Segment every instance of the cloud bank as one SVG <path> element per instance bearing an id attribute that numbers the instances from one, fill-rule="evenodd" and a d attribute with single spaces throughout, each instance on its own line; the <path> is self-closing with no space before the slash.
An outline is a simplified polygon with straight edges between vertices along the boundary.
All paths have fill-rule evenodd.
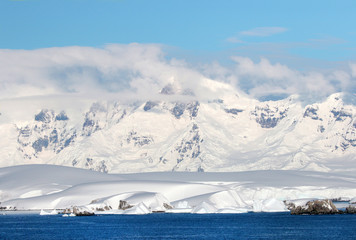
<path id="1" fill-rule="evenodd" d="M 189 59 L 183 59 L 167 58 L 161 46 L 150 44 L 130 44 L 126 45 L 112 44 L 103 48 L 81 47 L 68 47 L 31 50 L 0 50 L 0 99 L 12 99 L 28 97 L 44 96 L 67 95 L 97 99 L 108 98 L 118 98 L 130 100 L 141 99 L 153 99 L 163 97 L 159 93 L 168 83 L 182 89 L 190 89 L 194 91 L 194 98 L 203 99 L 213 98 L 222 93 L 227 86 L 233 90 L 243 91 L 255 98 L 261 98 L 272 95 L 285 95 L 298 94 L 315 97 L 325 97 L 332 93 L 341 91 L 353 93 L 356 88 L 356 63 L 350 63 L 348 70 L 337 70 L 326 73 L 320 72 L 301 72 L 280 63 L 271 63 L 267 58 L 262 58 L 256 63 L 249 58 L 236 56 L 231 57 L 234 65 L 227 67 L 215 62 L 203 66 L 195 67 L 189 64 Z M 207 81 L 218 83 L 217 85 L 206 84 Z"/>
<path id="2" fill-rule="evenodd" d="M 193 79 L 199 80 L 204 76 L 184 66 L 184 62 L 173 59 L 168 60 L 164 58 L 164 54 L 158 45 L 150 45 L 131 44 L 127 45 L 109 45 L 104 48 L 78 47 L 69 47 L 32 50 L 0 50 L 0 88 L 1 98 L 14 98 L 34 96 L 66 94 L 99 97 L 105 95 L 129 95 L 142 98 L 149 97 L 160 91 L 162 87 L 179 79 L 182 85 L 187 81 Z"/>
<path id="3" fill-rule="evenodd" d="M 259 62 L 255 63 L 251 59 L 243 57 L 231 57 L 237 63 L 234 73 L 239 77 L 241 86 L 244 82 L 251 86 L 247 90 L 249 94 L 255 97 L 262 97 L 267 94 L 280 94 L 285 95 L 298 94 L 315 98 L 324 97 L 336 92 L 349 92 L 356 88 L 355 77 L 352 73 L 344 71 L 340 70 L 335 70 L 328 73 L 316 72 L 301 72 L 292 69 L 280 63 L 272 64 L 268 59 L 262 58 Z"/>

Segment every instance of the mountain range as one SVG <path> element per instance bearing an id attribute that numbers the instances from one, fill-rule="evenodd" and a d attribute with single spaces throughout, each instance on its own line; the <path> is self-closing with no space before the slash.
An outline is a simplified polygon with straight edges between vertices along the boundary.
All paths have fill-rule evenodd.
<path id="1" fill-rule="evenodd" d="M 26 120 L 6 117 L 10 114 L 0 107 L 0 167 L 24 164 L 50 164 L 79 167 L 102 172 L 119 173 L 140 172 L 175 171 L 222 172 L 256 170 L 309 170 L 331 172 L 356 170 L 356 106 L 344 103 L 342 93 L 333 94 L 323 101 L 305 105 L 300 96 L 294 95 L 278 101 L 259 101 L 232 89 L 222 83 L 213 83 L 220 84 L 219 89 L 224 89 L 219 97 L 200 99 L 194 98 L 194 90 L 182 89 L 171 84 L 163 88 L 159 94 L 163 99 L 128 101 L 109 100 L 92 101 L 89 108 L 82 107 L 74 115 L 66 109 L 54 109 L 49 106 L 37 109 L 27 115 Z"/>

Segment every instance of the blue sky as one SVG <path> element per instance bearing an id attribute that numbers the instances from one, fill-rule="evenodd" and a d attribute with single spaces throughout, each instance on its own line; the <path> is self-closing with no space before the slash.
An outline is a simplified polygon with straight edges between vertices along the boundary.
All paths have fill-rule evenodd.
<path id="1" fill-rule="evenodd" d="M 225 52 L 240 53 L 247 56 L 280 54 L 333 61 L 354 60 L 356 55 L 356 1 L 352 0 L 312 0 L 285 1 L 281 0 L 218 1 L 200 0 L 186 1 L 144 0 L 1 0 L 0 5 L 0 48 L 19 49 L 32 49 L 48 47 L 73 46 L 90 46 L 99 47 L 109 43 L 157 43 L 175 47 L 183 50 L 207 53 Z"/>
<path id="2" fill-rule="evenodd" d="M 84 78 L 93 79 L 99 76 L 98 84 L 110 90 L 129 86 L 135 90 L 146 82 L 134 83 L 137 79 L 133 79 L 129 72 L 140 72 L 143 77 L 157 83 L 159 87 L 169 79 L 176 79 L 180 71 L 196 77 L 209 77 L 215 80 L 231 83 L 254 97 L 284 96 L 296 93 L 313 96 L 320 91 L 322 96 L 339 91 L 356 92 L 356 0 L 251 0 L 245 1 L 231 0 L 78 0 L 0 0 L 0 70 L 3 94 L 23 96 L 27 94 L 29 87 L 33 87 L 33 94 L 45 94 L 67 83 L 76 83 L 62 90 L 74 92 L 88 91 L 76 80 Z M 157 64 L 156 72 L 147 72 L 146 64 Z M 121 60 L 129 57 L 132 64 L 124 69 Z M 189 64 L 184 69 L 172 59 L 182 60 Z M 159 80 L 161 70 L 173 73 Z M 98 58 L 102 62 L 81 61 L 88 56 L 93 59 Z M 117 80 L 117 76 L 124 76 L 125 84 Z M 55 79 L 45 74 L 56 71 Z M 47 49 L 54 47 L 64 47 L 59 50 Z M 10 92 L 6 86 L 14 86 Z M 94 91 L 98 86 L 92 82 Z M 108 61 L 119 61 L 116 65 Z M 15 82 L 21 87 L 15 89 Z M 142 58 L 150 59 L 143 63 Z M 43 77 L 42 83 L 37 81 Z M 136 61 L 142 64 L 136 66 Z"/>

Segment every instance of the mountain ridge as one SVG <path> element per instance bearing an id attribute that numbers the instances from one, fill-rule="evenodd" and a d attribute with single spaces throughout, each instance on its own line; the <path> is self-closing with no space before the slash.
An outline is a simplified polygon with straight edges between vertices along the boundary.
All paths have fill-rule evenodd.
<path id="1" fill-rule="evenodd" d="M 326 171 L 354 171 L 353 164 L 356 160 L 356 107 L 342 102 L 343 93 L 332 94 L 323 102 L 303 106 L 298 95 L 293 95 L 280 101 L 259 101 L 229 90 L 220 98 L 214 98 L 202 101 L 191 99 L 183 101 L 152 100 L 135 102 L 130 104 L 113 101 L 93 102 L 88 110 L 80 112 L 82 119 L 75 119 L 66 109 L 54 110 L 49 107 L 34 112 L 32 120 L 13 122 L 0 121 L 0 136 L 5 140 L 0 147 L 0 166 L 40 163 L 70 166 L 91 169 L 96 171 L 117 173 L 134 172 L 169 171 L 236 171 L 290 169 Z M 162 89 L 161 95 L 184 95 L 194 96 L 194 92 L 177 88 L 173 85 Z M 1 119 L 7 113 L 2 111 Z"/>

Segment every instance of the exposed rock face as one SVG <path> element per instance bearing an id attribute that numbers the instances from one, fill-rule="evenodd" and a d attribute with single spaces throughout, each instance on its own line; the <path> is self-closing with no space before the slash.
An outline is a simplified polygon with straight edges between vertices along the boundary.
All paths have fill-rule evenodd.
<path id="1" fill-rule="evenodd" d="M 234 108 L 230 108 L 232 109 L 224 109 L 226 113 L 230 113 L 236 115 L 239 113 L 243 112 L 243 110 Z"/>
<path id="2" fill-rule="evenodd" d="M 176 91 L 175 90 L 173 85 L 171 84 L 169 84 L 163 88 L 160 93 L 164 95 L 171 95 L 175 94 Z"/>
<path id="3" fill-rule="evenodd" d="M 153 138 L 149 136 L 139 136 L 137 132 L 133 131 L 131 131 L 128 135 L 126 140 L 127 144 L 133 143 L 135 147 L 143 147 L 141 146 L 152 144 L 150 143 L 154 142 Z"/>
<path id="4" fill-rule="evenodd" d="M 25 159 L 29 160 L 38 158 L 41 153 L 45 151 L 49 151 L 52 156 L 58 154 L 65 148 L 74 143 L 77 136 L 75 129 L 68 126 L 67 123 L 69 119 L 64 111 L 63 111 L 56 115 L 53 110 L 42 109 L 39 113 L 35 115 L 34 121 L 22 127 L 18 128 L 18 134 L 17 141 L 19 145 L 18 149 L 22 154 Z"/>
<path id="5" fill-rule="evenodd" d="M 108 211 L 112 209 L 112 207 L 110 206 L 105 206 L 101 208 L 99 207 L 94 210 L 98 211 Z"/>
<path id="6" fill-rule="evenodd" d="M 35 121 L 46 123 L 50 123 L 54 117 L 54 111 L 46 109 L 42 109 L 44 110 L 41 110 L 41 112 L 35 115 Z"/>
<path id="7" fill-rule="evenodd" d="M 181 119 L 180 118 L 183 114 L 186 108 L 186 104 L 184 103 L 176 103 L 174 107 L 171 111 L 171 112 L 177 119 Z"/>
<path id="8" fill-rule="evenodd" d="M 356 206 L 352 205 L 348 205 L 350 206 L 346 207 L 346 211 L 345 212 L 349 214 L 356 214 Z"/>
<path id="9" fill-rule="evenodd" d="M 323 119 L 319 118 L 318 111 L 318 107 L 315 107 L 315 108 L 311 106 L 310 106 L 308 107 L 307 107 L 305 111 L 303 116 L 304 118 L 309 117 L 314 120 L 318 120 L 323 121 L 321 120 Z"/>
<path id="10" fill-rule="evenodd" d="M 189 111 L 190 115 L 190 117 L 191 119 L 197 117 L 199 109 L 200 103 L 197 101 L 193 101 L 195 102 L 188 103 L 187 106 L 187 110 Z"/>
<path id="11" fill-rule="evenodd" d="M 311 215 L 330 214 L 337 214 L 341 213 L 329 199 L 324 199 L 326 200 L 317 200 L 309 201 L 303 206 L 296 206 L 292 203 L 289 203 L 288 208 L 291 212 L 292 215 L 298 215 L 307 214 Z"/>
<path id="12" fill-rule="evenodd" d="M 65 112 L 63 111 L 61 112 L 57 115 L 56 114 L 55 120 L 58 121 L 64 121 L 69 120 L 69 119 Z"/>
<path id="13" fill-rule="evenodd" d="M 274 128 L 280 120 L 281 120 L 286 117 L 288 109 L 275 107 L 270 107 L 267 103 L 267 105 L 263 107 L 259 106 L 255 107 L 255 110 L 251 112 L 251 115 L 256 117 L 256 122 L 260 124 L 262 128 Z"/>
<path id="14" fill-rule="evenodd" d="M 90 216 L 94 215 L 94 212 L 86 208 L 82 207 L 73 206 L 73 207 L 65 209 L 63 212 L 63 214 L 68 214 L 72 213 L 76 215 L 77 216 Z"/>
<path id="15" fill-rule="evenodd" d="M 189 161 L 193 161 L 196 159 L 200 160 L 201 148 L 201 144 L 203 141 L 203 139 L 200 134 L 199 127 L 198 125 L 194 123 L 191 128 L 191 129 L 187 135 L 182 139 L 180 143 L 177 143 L 177 145 L 173 151 L 176 155 L 177 159 L 177 164 L 174 170 L 176 170 L 180 168 L 184 168 L 185 164 Z M 204 170 L 200 165 L 198 168 L 197 166 L 197 171 L 204 171 Z"/>
<path id="16" fill-rule="evenodd" d="M 345 121 L 347 117 L 348 118 L 352 118 L 352 114 L 345 111 L 344 111 L 343 107 L 341 110 L 338 110 L 334 108 L 331 112 L 336 120 L 337 121 Z"/>
<path id="17" fill-rule="evenodd" d="M 104 126 L 103 122 L 106 118 L 107 110 L 106 105 L 105 107 L 103 103 L 95 102 L 97 103 L 93 103 L 89 111 L 85 115 L 85 119 L 82 128 L 82 135 L 85 136 L 90 136 L 95 132 L 101 130 Z"/>
<path id="18" fill-rule="evenodd" d="M 158 105 L 159 104 L 153 101 L 147 101 L 144 107 L 144 111 L 148 111 Z"/>
<path id="19" fill-rule="evenodd" d="M 166 203 L 163 203 L 163 205 L 166 209 L 170 210 L 168 209 L 173 209 L 173 208 L 170 204 Z"/>
<path id="20" fill-rule="evenodd" d="M 124 210 L 134 207 L 126 202 L 128 201 L 121 200 L 120 201 L 118 209 L 123 210 Z"/>

